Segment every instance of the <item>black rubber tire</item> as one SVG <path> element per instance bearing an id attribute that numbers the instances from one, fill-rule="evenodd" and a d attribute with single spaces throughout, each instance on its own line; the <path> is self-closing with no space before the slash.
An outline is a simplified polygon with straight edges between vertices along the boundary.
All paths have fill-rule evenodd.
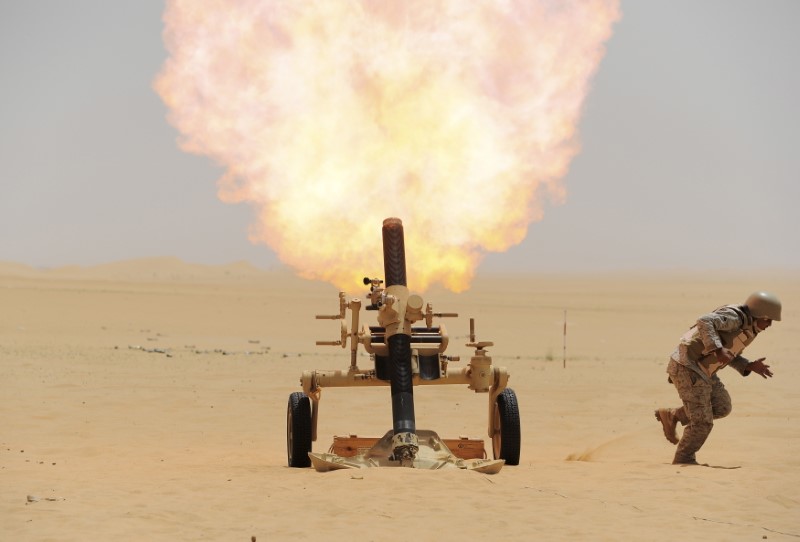
<path id="1" fill-rule="evenodd" d="M 310 399 L 302 392 L 295 392 L 289 395 L 287 414 L 287 454 L 289 467 L 302 468 L 309 467 L 311 463 L 308 453 L 312 448 L 312 424 Z"/>
<path id="2" fill-rule="evenodd" d="M 504 459 L 507 465 L 519 465 L 521 437 L 519 409 L 516 395 L 512 389 L 506 388 L 498 395 L 494 409 L 495 425 L 499 424 L 499 430 L 492 439 L 494 459 Z"/>
<path id="3" fill-rule="evenodd" d="M 387 218 L 383 223 L 383 229 L 384 275 L 385 283 L 387 287 L 397 285 L 407 286 L 403 225 L 400 219 L 394 218 Z"/>

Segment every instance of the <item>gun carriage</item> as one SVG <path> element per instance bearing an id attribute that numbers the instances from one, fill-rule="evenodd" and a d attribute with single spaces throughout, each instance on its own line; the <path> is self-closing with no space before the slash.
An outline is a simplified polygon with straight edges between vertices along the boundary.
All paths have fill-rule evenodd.
<path id="1" fill-rule="evenodd" d="M 348 299 L 344 292 L 339 292 L 339 313 L 334 315 L 317 315 L 317 319 L 341 319 L 340 339 L 335 341 L 318 341 L 317 345 L 350 346 L 350 366 L 343 370 L 305 370 L 300 379 L 303 392 L 290 393 L 287 412 L 287 454 L 289 467 L 314 467 L 321 471 L 339 468 L 359 468 L 371 466 L 400 466 L 435 469 L 449 466 L 495 473 L 505 464 L 518 465 L 521 443 L 518 402 L 514 391 L 507 387 L 509 375 L 505 368 L 494 366 L 486 350 L 494 343 L 475 340 L 474 320 L 470 319 L 470 342 L 465 345 L 475 350 L 466 366 L 452 367 L 461 358 L 444 354 L 449 345 L 449 336 L 441 319 L 459 316 L 454 313 L 439 313 L 419 295 L 411 293 L 407 286 L 403 224 L 399 218 L 387 218 L 382 223 L 385 282 L 376 278 L 364 278 L 364 285 L 370 287 L 364 308 L 359 298 Z M 474 452 L 456 456 L 452 441 L 443 441 L 434 431 L 416 429 L 413 387 L 461 384 L 476 392 L 488 394 L 488 435 L 491 439 L 494 461 L 475 456 L 473 446 L 462 446 Z M 381 439 L 340 439 L 342 446 L 336 447 L 336 440 L 328 453 L 312 453 L 312 443 L 316 441 L 321 390 L 330 387 L 360 387 L 364 386 L 387 386 L 391 388 L 393 427 Z M 377 324 L 359 328 L 361 308 L 376 313 Z M 372 367 L 365 370 L 357 365 L 359 346 L 369 353 Z M 480 456 L 484 455 L 481 439 Z"/>

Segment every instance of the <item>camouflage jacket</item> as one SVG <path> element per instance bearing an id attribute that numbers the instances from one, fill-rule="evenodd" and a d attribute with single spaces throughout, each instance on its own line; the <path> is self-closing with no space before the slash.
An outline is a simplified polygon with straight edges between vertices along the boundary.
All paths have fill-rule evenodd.
<path id="1" fill-rule="evenodd" d="M 759 331 L 746 306 L 730 305 L 721 307 L 700 317 L 697 321 L 682 337 L 677 347 L 671 356 L 672 360 L 693 370 L 709 383 L 714 373 L 725 366 L 716 362 L 716 357 L 713 352 L 719 348 L 724 347 L 733 351 L 735 358 L 728 364 L 745 377 L 750 373 L 746 367 L 750 361 L 741 355 L 742 351 L 754 340 Z"/>

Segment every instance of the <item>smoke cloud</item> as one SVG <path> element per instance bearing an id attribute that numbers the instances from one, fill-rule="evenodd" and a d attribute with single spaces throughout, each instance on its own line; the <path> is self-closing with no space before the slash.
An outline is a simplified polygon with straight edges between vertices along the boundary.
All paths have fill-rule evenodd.
<path id="1" fill-rule="evenodd" d="M 270 246 L 282 261 L 303 277 L 328 281 L 345 290 L 363 287 L 359 278 L 382 271 L 381 224 L 385 217 L 396 216 L 404 221 L 409 286 L 418 292 L 437 282 L 454 291 L 467 289 L 483 254 L 504 251 L 523 240 L 531 223 L 541 219 L 544 202 L 564 202 L 563 178 L 578 148 L 576 130 L 584 100 L 619 12 L 617 0 L 532 1 L 528 0 L 409 0 L 402 2 L 341 1 L 219 0 L 211 2 L 171 0 L 164 13 L 164 39 L 170 55 L 153 85 L 169 109 L 169 121 L 179 130 L 181 149 L 210 157 L 226 169 L 218 191 L 224 202 L 252 204 L 256 214 L 250 240 Z"/>

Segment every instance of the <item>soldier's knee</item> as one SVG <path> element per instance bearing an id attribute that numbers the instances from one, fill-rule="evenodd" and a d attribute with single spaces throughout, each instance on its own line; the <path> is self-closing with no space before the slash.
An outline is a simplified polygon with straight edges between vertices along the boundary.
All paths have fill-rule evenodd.
<path id="1" fill-rule="evenodd" d="M 724 418 L 730 414 L 732 410 L 732 405 L 729 403 L 721 405 L 717 405 L 713 410 L 715 420 L 716 419 Z"/>

